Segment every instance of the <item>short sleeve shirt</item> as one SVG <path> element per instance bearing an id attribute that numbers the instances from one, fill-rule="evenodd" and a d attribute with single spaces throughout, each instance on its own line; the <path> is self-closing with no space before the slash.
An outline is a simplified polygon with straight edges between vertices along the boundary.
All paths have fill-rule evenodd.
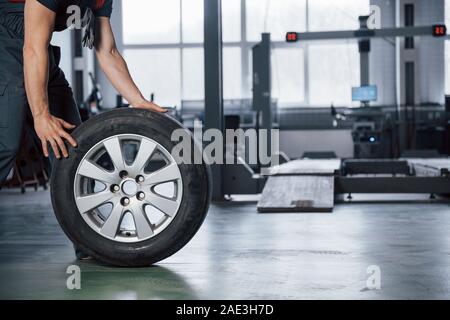
<path id="1" fill-rule="evenodd" d="M 96 17 L 111 17 L 112 11 L 112 4 L 113 0 L 36 0 L 46 7 L 56 13 L 55 31 L 61 31 L 67 28 L 67 19 L 69 18 L 70 14 L 67 9 L 71 6 L 75 5 L 80 7 L 82 14 L 83 15 L 87 8 L 91 9 Z"/>

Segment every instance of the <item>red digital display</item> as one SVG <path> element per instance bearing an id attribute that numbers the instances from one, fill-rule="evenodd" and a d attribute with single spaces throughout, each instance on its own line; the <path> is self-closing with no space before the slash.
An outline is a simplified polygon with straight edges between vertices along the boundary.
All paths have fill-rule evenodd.
<path id="1" fill-rule="evenodd" d="M 297 42 L 298 40 L 298 34 L 295 32 L 288 32 L 286 36 L 286 41 L 289 42 Z"/>
<path id="2" fill-rule="evenodd" d="M 447 29 L 445 25 L 434 25 L 433 28 L 433 36 L 435 37 L 439 37 L 446 36 L 447 32 Z"/>

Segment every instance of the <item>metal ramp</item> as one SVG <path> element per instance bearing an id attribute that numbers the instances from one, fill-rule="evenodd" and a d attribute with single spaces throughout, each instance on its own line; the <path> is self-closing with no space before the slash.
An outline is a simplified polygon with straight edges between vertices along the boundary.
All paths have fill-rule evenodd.
<path id="1" fill-rule="evenodd" d="M 260 213 L 279 212 L 332 212 L 336 194 L 423 194 L 438 195 L 446 197 L 450 196 L 450 158 L 437 158 L 435 159 L 402 159 L 398 160 L 380 159 L 365 160 L 363 159 L 343 160 L 341 165 L 341 160 L 297 160 L 269 169 L 268 179 L 257 208 Z"/>
<path id="2" fill-rule="evenodd" d="M 330 160 L 299 160 L 290 162 L 270 169 L 268 174 L 269 178 L 264 189 L 260 200 L 257 206 L 258 212 L 263 213 L 288 212 L 332 212 L 334 207 L 334 195 L 335 173 L 340 169 L 341 161 L 336 159 Z"/>
<path id="3" fill-rule="evenodd" d="M 436 158 L 434 159 L 407 159 L 408 162 L 411 168 L 413 169 L 416 176 L 425 177 L 431 177 L 450 176 L 450 159 L 446 158 Z"/>

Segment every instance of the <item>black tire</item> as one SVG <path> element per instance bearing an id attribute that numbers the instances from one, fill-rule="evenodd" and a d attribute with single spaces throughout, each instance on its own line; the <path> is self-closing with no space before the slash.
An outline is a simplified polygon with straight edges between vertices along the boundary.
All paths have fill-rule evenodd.
<path id="1" fill-rule="evenodd" d="M 204 164 L 178 164 L 183 182 L 183 194 L 180 206 L 176 215 L 171 222 L 163 231 L 152 238 L 141 242 L 133 243 L 118 242 L 105 238 L 91 228 L 84 220 L 77 208 L 74 192 L 74 180 L 78 166 L 88 151 L 99 142 L 112 136 L 123 134 L 135 134 L 150 138 L 162 145 L 170 152 L 176 143 L 171 141 L 171 135 L 174 130 L 182 128 L 181 124 L 166 115 L 138 109 L 118 109 L 100 115 L 86 122 L 74 131 L 73 136 L 78 142 L 78 148 L 69 148 L 70 158 L 58 161 L 53 169 L 51 181 L 51 194 L 54 211 L 59 222 L 64 231 L 76 247 L 100 261 L 114 266 L 131 267 L 143 267 L 152 265 L 174 254 L 187 244 L 200 228 L 206 216 L 211 198 L 211 178 L 208 166 Z M 197 147 L 195 152 L 201 152 Z"/>

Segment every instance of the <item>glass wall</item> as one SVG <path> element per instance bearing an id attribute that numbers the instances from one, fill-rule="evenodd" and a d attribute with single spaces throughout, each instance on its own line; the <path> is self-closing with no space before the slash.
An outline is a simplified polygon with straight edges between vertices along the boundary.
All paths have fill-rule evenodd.
<path id="1" fill-rule="evenodd" d="M 309 46 L 309 72 L 308 76 L 309 86 L 309 98 L 312 105 L 351 105 L 351 88 L 360 85 L 360 57 L 357 42 L 350 43 L 326 44 L 315 44 Z"/>
<path id="2" fill-rule="evenodd" d="M 246 16 L 247 38 L 250 41 L 259 41 L 261 37 L 261 32 L 270 32 L 272 35 L 272 40 L 279 41 L 283 41 L 287 31 L 295 31 L 302 32 L 306 31 L 306 0 L 246 0 Z"/>
<path id="3" fill-rule="evenodd" d="M 310 0 L 308 3 L 308 11 L 309 31 L 349 30 L 354 30 L 359 28 L 359 23 L 358 16 L 370 14 L 369 1 L 356 0 Z"/>
<path id="4" fill-rule="evenodd" d="M 179 43 L 181 35 L 180 30 L 180 25 L 181 9 L 179 0 L 166 0 L 162 1 L 156 0 L 123 0 L 123 32 L 124 44 L 148 44 L 171 43 Z"/>
<path id="5" fill-rule="evenodd" d="M 273 44 L 272 67 L 273 96 L 278 99 L 280 107 L 299 106 L 308 106 L 351 105 L 351 87 L 359 85 L 359 55 L 356 41 L 312 42 L 288 45 L 284 41 L 286 31 L 296 31 L 300 32 L 351 29 L 358 29 L 358 16 L 369 13 L 369 0 L 222 0 L 224 53 L 223 57 L 224 75 L 224 99 L 251 98 L 252 63 L 251 49 L 260 40 L 262 32 L 270 32 Z M 138 84 L 148 96 L 155 92 L 157 101 L 164 105 L 179 106 L 182 100 L 204 100 L 203 29 L 203 0 L 122 0 L 124 55 Z"/>
<path id="6" fill-rule="evenodd" d="M 180 49 L 128 49 L 124 51 L 124 57 L 128 64 L 130 71 L 138 86 L 147 98 L 154 92 L 158 103 L 167 106 L 179 105 L 181 98 L 181 82 Z"/>
<path id="7" fill-rule="evenodd" d="M 124 56 L 128 63 L 130 70 L 138 85 L 148 98 L 153 92 L 158 103 L 165 106 L 180 106 L 182 100 L 204 100 L 204 69 L 203 46 L 203 0 L 122 0 L 122 7 Z"/>

